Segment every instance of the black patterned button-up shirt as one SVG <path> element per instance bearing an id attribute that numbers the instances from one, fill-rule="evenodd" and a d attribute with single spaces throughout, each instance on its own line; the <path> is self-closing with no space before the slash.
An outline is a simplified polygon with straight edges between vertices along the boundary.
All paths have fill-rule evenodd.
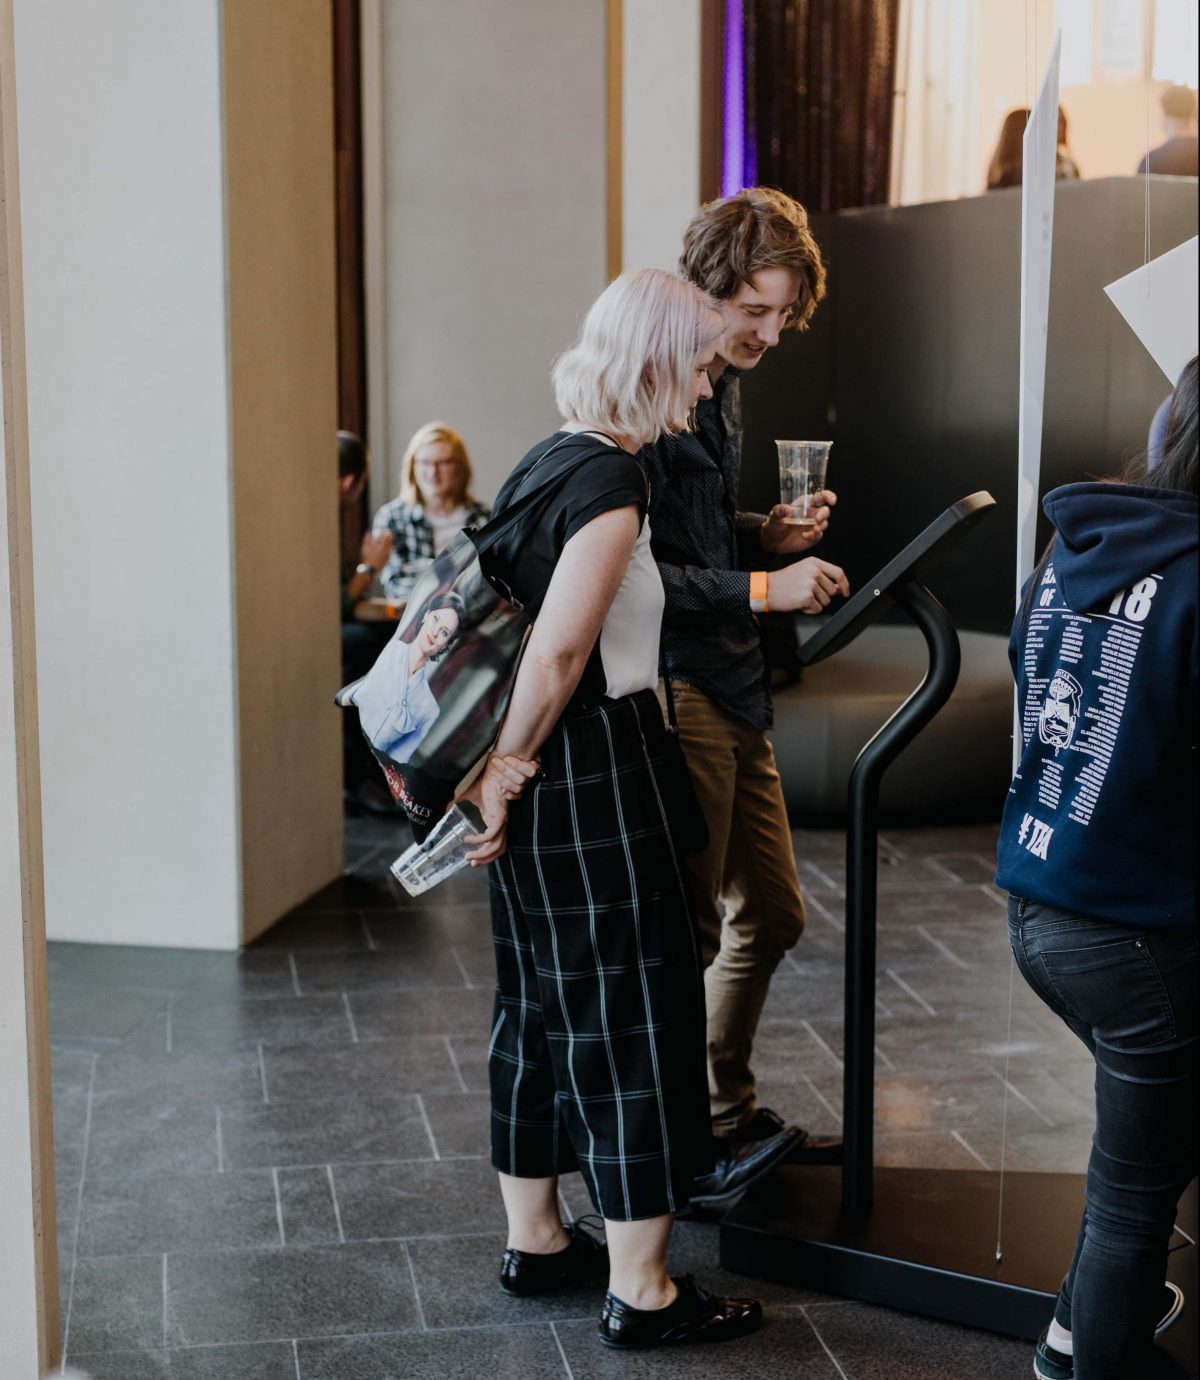
<path id="1" fill-rule="evenodd" d="M 650 480 L 651 545 L 661 573 L 666 596 L 663 626 L 663 652 L 667 673 L 696 686 L 727 711 L 759 728 L 769 728 L 773 719 L 772 700 L 757 620 L 750 608 L 750 569 L 768 569 L 769 560 L 758 538 L 763 515 L 738 512 L 736 505 L 741 455 L 740 386 L 737 372 L 728 367 L 716 382 L 713 400 L 701 402 L 696 410 L 697 430 L 663 438 L 642 450 L 638 456 Z"/>

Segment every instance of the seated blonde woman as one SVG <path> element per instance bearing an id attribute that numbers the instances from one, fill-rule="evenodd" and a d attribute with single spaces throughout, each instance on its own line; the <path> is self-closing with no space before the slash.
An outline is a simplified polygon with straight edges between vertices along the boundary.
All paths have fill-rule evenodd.
<path id="1" fill-rule="evenodd" d="M 416 575 L 465 528 L 481 526 L 490 516 L 489 508 L 475 500 L 471 492 L 472 466 L 461 434 L 443 422 L 429 422 L 417 430 L 404 452 L 400 496 L 379 508 L 372 525 L 373 534 L 391 533 L 392 553 L 380 576 L 387 597 L 397 599 L 405 597 Z"/>

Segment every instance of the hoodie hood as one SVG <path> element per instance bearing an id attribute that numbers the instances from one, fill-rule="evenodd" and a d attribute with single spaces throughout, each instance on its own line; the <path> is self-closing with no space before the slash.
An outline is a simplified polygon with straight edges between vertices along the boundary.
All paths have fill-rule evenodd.
<path id="1" fill-rule="evenodd" d="M 1140 578 L 1159 573 L 1172 562 L 1196 550 L 1200 540 L 1200 509 L 1196 496 L 1184 492 L 1115 483 L 1088 482 L 1067 485 L 1050 492 L 1043 501 L 1043 509 L 1057 533 L 1052 559 L 1065 603 L 1077 613 L 1093 610 Z"/>

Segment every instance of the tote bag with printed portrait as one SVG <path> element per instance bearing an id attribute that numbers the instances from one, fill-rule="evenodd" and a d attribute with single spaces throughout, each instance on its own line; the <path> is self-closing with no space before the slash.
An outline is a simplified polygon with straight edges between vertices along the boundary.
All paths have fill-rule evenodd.
<path id="1" fill-rule="evenodd" d="M 362 731 L 397 803 L 420 832 L 435 824 L 497 737 L 506 712 L 524 646 L 536 614 L 536 602 L 523 607 L 512 596 L 503 578 L 506 561 L 568 478 L 606 448 L 593 446 L 548 482 L 521 493 L 559 441 L 538 460 L 508 506 L 477 532 L 461 532 L 416 580 L 394 634 L 366 676 L 342 688 L 334 698 L 339 707 L 357 710 Z"/>

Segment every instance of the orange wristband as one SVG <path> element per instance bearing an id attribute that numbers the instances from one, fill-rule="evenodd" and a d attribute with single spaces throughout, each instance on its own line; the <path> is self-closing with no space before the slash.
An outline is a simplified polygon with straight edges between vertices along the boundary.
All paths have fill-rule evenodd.
<path id="1" fill-rule="evenodd" d="M 768 611 L 767 597 L 768 589 L 768 574 L 764 571 L 750 572 L 750 605 L 753 612 L 764 613 Z"/>

